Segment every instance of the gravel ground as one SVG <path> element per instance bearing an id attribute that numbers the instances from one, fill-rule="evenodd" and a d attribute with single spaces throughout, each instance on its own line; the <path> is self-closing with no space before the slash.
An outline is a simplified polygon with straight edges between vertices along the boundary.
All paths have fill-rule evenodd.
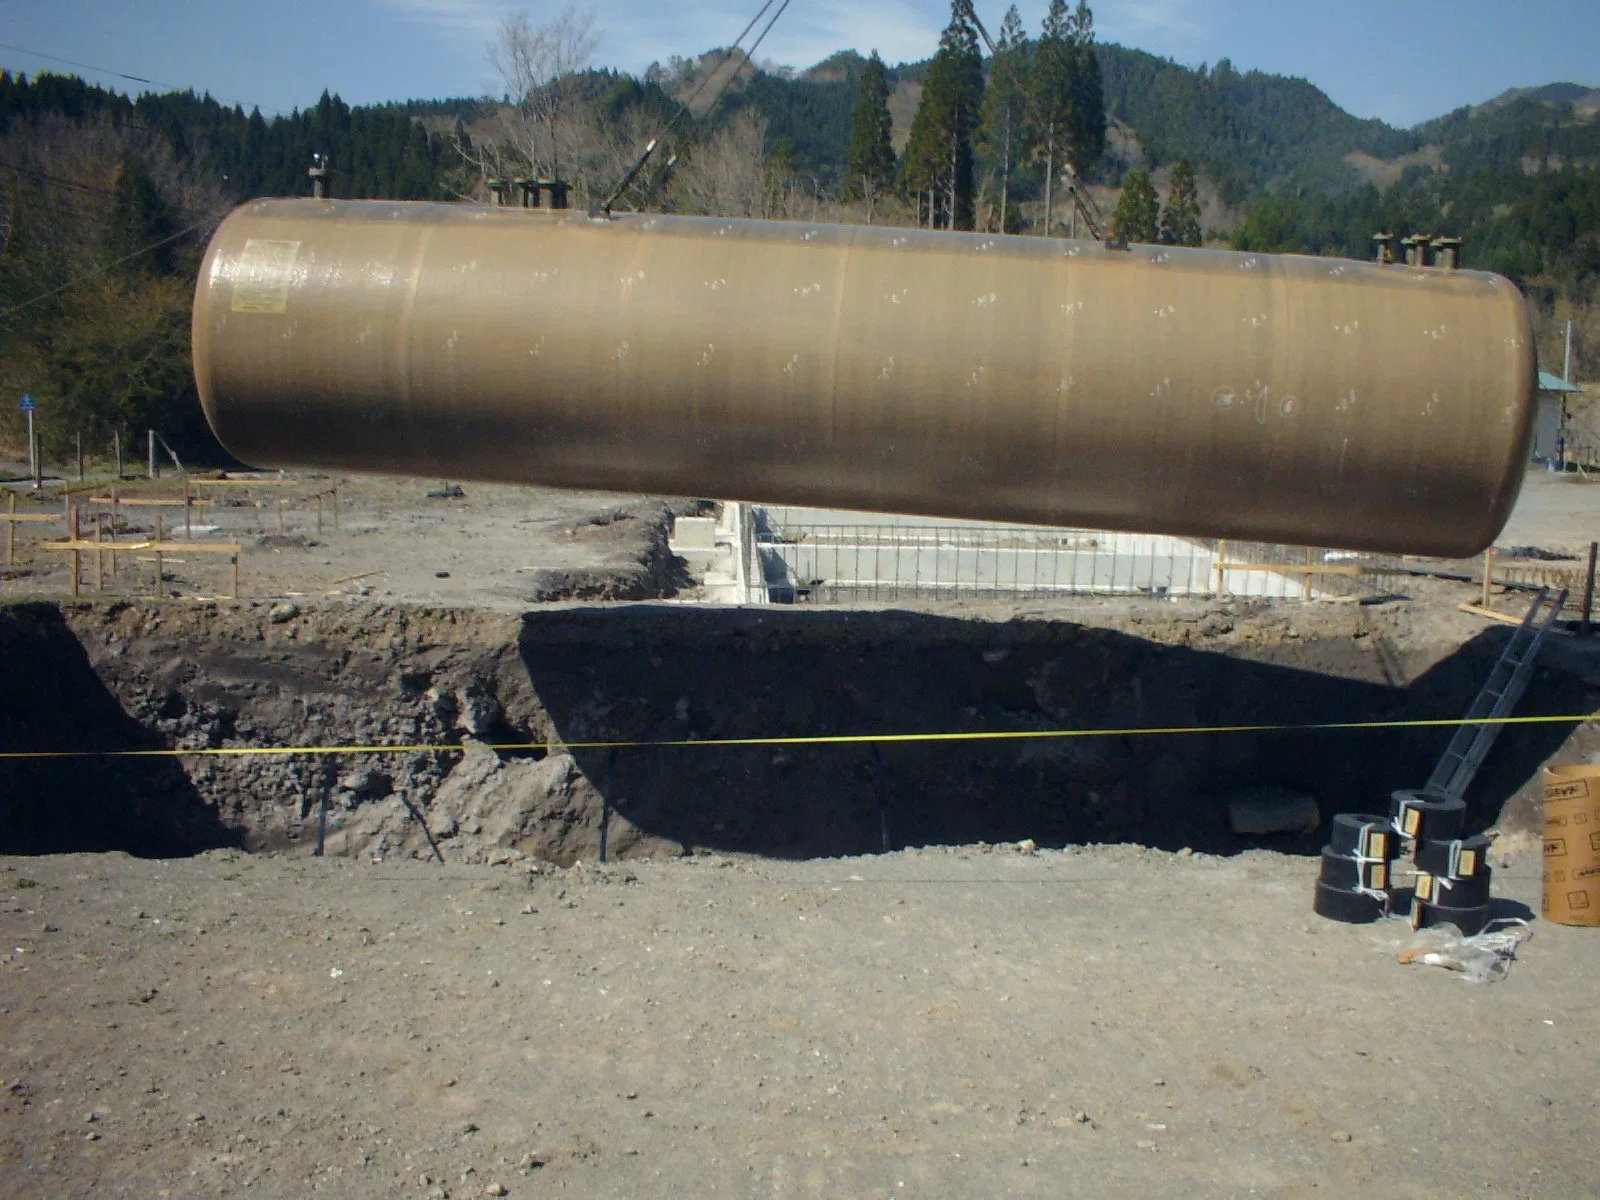
<path id="1" fill-rule="evenodd" d="M 1309 915 L 1313 860 L 1257 852 L 1224 860 L 1121 848 L 1031 854 L 984 848 L 790 864 L 718 857 L 524 874 L 519 870 L 207 856 L 172 863 L 100 855 L 2 861 L 0 1191 L 7 1195 L 454 1195 L 862 1195 L 1367 1195 L 1594 1195 L 1595 933 L 1540 925 L 1505 981 L 1475 986 L 1446 971 L 1394 962 L 1411 934 L 1403 923 L 1341 927 Z M 1525 855 L 1498 876 L 1505 911 L 1536 902 L 1538 859 Z"/>
<path id="2" fill-rule="evenodd" d="M 668 510 L 690 511 L 685 502 L 593 492 L 475 484 L 463 485 L 460 496 L 429 498 L 446 483 L 387 477 L 334 478 L 305 475 L 291 488 L 213 489 L 220 503 L 194 512 L 194 540 L 242 544 L 241 593 L 245 598 L 368 596 L 410 603 L 516 612 L 544 600 L 639 598 L 668 595 L 689 584 L 664 552 Z M 65 523 L 18 525 L 16 570 L 0 569 L 0 600 L 66 596 L 71 590 L 66 554 L 35 551 L 37 540 L 65 536 Z M 168 554 L 164 560 L 165 596 L 220 596 L 231 589 L 226 556 Z M 105 590 L 111 596 L 150 596 L 153 585 L 153 561 L 149 555 L 120 554 Z M 123 540 L 152 536 L 157 509 L 124 507 Z M 21 512 L 62 513 L 58 490 L 37 503 L 23 486 L 15 485 Z M 314 494 L 335 484 L 339 485 L 340 527 L 334 530 L 331 500 L 325 499 L 320 531 Z M 182 508 L 160 509 L 166 537 L 184 539 Z M 121 495 L 174 494 L 170 478 L 159 486 L 128 480 Z M 93 555 L 84 555 L 84 594 L 95 592 Z M 283 508 L 283 534 L 278 534 L 278 504 Z M 87 517 L 83 536 L 94 537 Z"/>
<path id="3" fill-rule="evenodd" d="M 1340 927 L 1309 912 L 1316 858 L 1254 851 L 1224 858 L 1108 846 L 1024 853 L 1015 848 L 951 847 L 849 859 L 793 861 L 716 854 L 563 869 L 211 853 L 175 862 L 111 854 L 0 858 L 0 1196 L 924 1196 L 1600 1197 L 1593 1170 L 1600 934 L 1538 923 L 1508 979 L 1480 986 L 1437 968 L 1396 963 L 1412 935 L 1404 924 Z M 276 541 L 269 509 L 228 510 L 221 536 L 248 536 L 246 594 L 276 596 L 332 590 L 377 601 L 520 612 L 540 594 L 581 595 L 610 579 L 660 586 L 658 500 L 468 486 L 464 500 L 426 500 L 427 483 L 379 480 L 350 485 L 345 528 L 315 538 L 301 509 Z M 1579 549 L 1600 529 L 1600 489 L 1533 476 L 1501 542 Z M 1420 587 L 1378 672 L 1411 678 L 1434 667 L 1424 648 L 1467 640 L 1483 628 Z M 1507 859 L 1496 880 L 1505 915 L 1538 910 L 1537 849 Z M 0 582 L 0 598 L 65 592 L 61 566 Z M 287 659 L 289 629 L 263 617 L 262 647 Z M 151 658 L 150 687 L 190 663 L 175 639 L 166 666 Z M 215 590 L 211 578 L 175 563 L 179 591 Z M 1580 676 L 1593 664 L 1571 648 L 1562 673 Z M 1322 622 L 1367 620 L 1349 606 L 1331 607 Z"/>
<path id="4" fill-rule="evenodd" d="M 1540 925 L 1506 980 L 1479 986 L 1435 967 L 1397 965 L 1407 925 L 1335 926 L 1308 911 L 1315 860 L 1259 852 L 1223 859 L 1112 847 L 1031 854 L 1000 846 L 793 863 L 714 857 L 558 871 L 258 858 L 218 851 L 187 861 L 140 861 L 117 855 L 0 860 L 0 1018 L 0 1193 L 10 1196 L 1019 1196 L 1592 1196 L 1599 964 L 1590 932 Z M 1537 903 L 1537 857 L 1521 856 L 1497 877 L 1505 912 Z"/>

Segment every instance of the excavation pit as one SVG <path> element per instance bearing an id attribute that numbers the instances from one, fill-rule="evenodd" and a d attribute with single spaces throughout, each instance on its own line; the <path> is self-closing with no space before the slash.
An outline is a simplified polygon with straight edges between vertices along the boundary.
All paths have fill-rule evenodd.
<path id="1" fill-rule="evenodd" d="M 712 851 L 792 858 L 864 854 L 915 846 L 1032 841 L 1041 846 L 1110 841 L 1226 854 L 1257 846 L 1315 854 L 1320 830 L 1248 837 L 1229 826 L 1230 803 L 1272 792 L 1313 797 L 1322 816 L 1371 808 L 1396 788 L 1420 786 L 1451 731 L 1439 728 L 1133 733 L 1129 730 L 1432 720 L 1463 714 L 1509 633 L 1418 606 L 1224 604 L 1120 601 L 1082 604 L 1070 614 L 766 608 L 718 609 L 659 604 L 545 606 L 521 616 L 342 603 L 275 609 L 267 603 L 19 605 L 0 610 L 8 715 L 0 727 L 0 750 L 115 753 L 0 762 L 0 854 L 119 850 L 164 858 L 222 846 L 309 855 L 322 817 L 329 855 L 477 862 L 554 861 L 655 857 Z M 1560 751 L 1583 753 L 1583 734 L 1563 722 L 1508 727 L 1469 794 L 1472 827 L 1533 828 L 1539 768 Z M 1599 702 L 1582 650 L 1566 641 L 1548 651 L 1518 714 L 1584 714 Z M 342 748 L 336 753 L 125 756 L 170 747 L 188 751 Z M 964 735 L 950 740 L 897 741 L 904 734 Z M 1085 737 L 1052 737 L 1057 730 L 1119 730 Z M 1038 736 L 964 741 L 984 731 Z"/>

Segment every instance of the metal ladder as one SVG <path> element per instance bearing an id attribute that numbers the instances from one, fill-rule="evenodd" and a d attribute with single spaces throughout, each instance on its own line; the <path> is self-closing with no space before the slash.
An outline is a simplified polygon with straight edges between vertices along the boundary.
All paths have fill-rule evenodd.
<path id="1" fill-rule="evenodd" d="M 1430 796 L 1461 799 L 1504 726 L 1498 721 L 1510 714 L 1523 695 L 1543 640 L 1554 626 L 1569 594 L 1563 589 L 1551 602 L 1548 589 L 1542 587 L 1521 624 L 1517 627 L 1465 717 L 1469 723 L 1459 726 L 1425 786 Z"/>

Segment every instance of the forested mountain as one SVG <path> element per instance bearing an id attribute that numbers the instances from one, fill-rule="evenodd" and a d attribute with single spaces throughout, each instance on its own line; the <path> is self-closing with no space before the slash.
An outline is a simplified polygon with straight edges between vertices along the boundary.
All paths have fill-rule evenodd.
<path id="1" fill-rule="evenodd" d="M 1351 188 L 1360 181 L 1344 158 L 1354 150 L 1385 159 L 1408 153 L 1420 145 L 1414 133 L 1394 129 L 1380 121 L 1353 118 L 1306 80 L 1236 70 L 1226 58 L 1210 68 L 1191 69 L 1140 51 L 1107 44 L 1099 47 L 1108 113 L 1132 128 L 1155 165 L 1187 157 L 1214 181 L 1228 203 L 1236 203 L 1265 187 L 1289 181 L 1308 187 Z"/>
<path id="2" fill-rule="evenodd" d="M 80 430 L 93 440 L 155 422 L 188 452 L 210 453 L 187 366 L 187 311 L 200 251 L 229 205 L 256 195 L 305 195 L 312 153 L 332 159 L 331 195 L 350 198 L 483 199 L 485 178 L 543 159 L 558 161 L 582 205 L 602 199 L 693 87 L 716 74 L 725 55 L 716 51 L 633 76 L 600 69 L 565 77 L 532 100 L 415 100 L 354 108 L 328 92 L 306 109 L 271 118 L 186 92 L 129 97 L 61 75 L 0 76 L 0 392 L 33 391 L 47 441 L 58 451 Z M 1600 93 L 1577 83 L 1518 90 L 1405 131 L 1349 115 L 1307 81 L 1236 70 L 1227 60 L 1197 70 L 1117 45 L 1095 47 L 1114 138 L 1094 172 L 1103 187 L 1116 187 L 1131 168 L 1149 168 L 1163 190 L 1170 166 L 1188 158 L 1211 197 L 1209 236 L 1258 250 L 1369 256 L 1374 232 L 1454 233 L 1467 238 L 1465 263 L 1508 274 L 1536 301 L 1548 361 L 1553 329 L 1570 314 L 1579 321 L 1579 370 L 1600 370 Z M 914 209 L 890 197 L 853 208 L 842 179 L 864 58 L 846 49 L 803 72 L 737 66 L 718 105 L 698 108 L 622 202 L 694 212 L 911 222 Z M 886 69 L 897 149 L 903 147 L 930 65 L 920 61 Z M 1024 147 L 1007 179 L 1013 222 L 1034 230 L 1040 220 L 1043 170 Z M 997 222 L 995 147 L 980 138 L 976 162 L 978 226 Z M 0 435 L 15 434 L 15 412 L 0 406 Z"/>

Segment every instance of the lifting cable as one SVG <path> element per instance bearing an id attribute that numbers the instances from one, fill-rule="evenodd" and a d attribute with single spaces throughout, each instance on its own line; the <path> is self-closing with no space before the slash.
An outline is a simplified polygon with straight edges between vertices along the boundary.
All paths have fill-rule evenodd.
<path id="1" fill-rule="evenodd" d="M 609 217 L 614 205 L 632 184 L 647 164 L 660 143 L 678 126 L 685 116 L 691 115 L 692 106 L 704 90 L 740 51 L 741 44 L 776 2 L 778 7 L 744 55 L 746 64 L 751 61 L 755 53 L 792 0 L 766 0 L 735 41 L 730 45 L 716 65 L 705 75 L 686 101 L 680 101 L 678 111 L 656 136 L 649 140 L 640 155 L 611 193 L 601 204 L 598 211 Z M 709 115 L 740 70 L 736 68 L 726 74 L 706 110 Z M 663 172 L 663 177 L 676 161 L 678 156 L 673 155 Z"/>

